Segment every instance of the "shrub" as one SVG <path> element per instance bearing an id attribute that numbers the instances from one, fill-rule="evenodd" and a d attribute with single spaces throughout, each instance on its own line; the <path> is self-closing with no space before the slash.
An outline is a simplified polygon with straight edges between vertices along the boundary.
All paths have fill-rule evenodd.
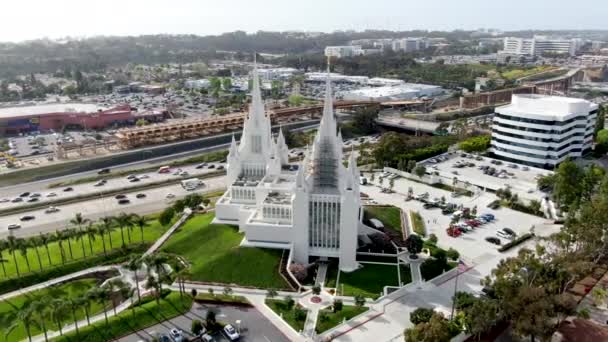
<path id="1" fill-rule="evenodd" d="M 450 269 L 450 267 L 447 263 L 446 259 L 431 258 L 426 260 L 421 264 L 420 268 L 422 276 L 425 280 L 429 280 L 434 278 L 446 271 Z"/>
<path id="2" fill-rule="evenodd" d="M 459 257 L 459 252 L 456 250 L 450 247 L 446 253 L 448 258 L 452 260 L 457 260 Z"/>
<path id="3" fill-rule="evenodd" d="M 300 282 L 302 282 L 307 278 L 308 274 L 308 270 L 306 266 L 302 264 L 296 263 L 292 263 L 289 267 L 289 269 L 297 280 Z"/>
<path id="4" fill-rule="evenodd" d="M 434 234 L 430 234 L 428 239 L 430 243 L 435 244 L 438 242 L 438 237 Z"/>
<path id="5" fill-rule="evenodd" d="M 405 246 L 410 253 L 413 254 L 417 254 L 421 252 L 422 250 L 423 245 L 423 241 L 421 237 L 417 235 L 413 234 L 407 238 L 405 242 Z"/>
<path id="6" fill-rule="evenodd" d="M 342 310 L 343 306 L 343 304 L 342 300 L 338 299 L 335 299 L 333 303 L 333 311 L 334 313 Z"/>
<path id="7" fill-rule="evenodd" d="M 194 299 L 196 297 L 198 293 L 197 290 L 193 288 L 192 290 L 191 288 L 191 295 Z"/>
<path id="8" fill-rule="evenodd" d="M 488 135 L 481 135 L 483 136 L 472 137 L 467 139 L 463 141 L 459 144 L 459 148 L 464 151 L 469 153 L 474 152 L 482 152 L 486 150 L 490 147 L 491 137 Z"/>
<path id="9" fill-rule="evenodd" d="M 371 250 L 376 252 L 393 253 L 395 252 L 395 248 L 391 242 L 390 237 L 385 234 L 381 233 L 375 233 L 368 236 L 372 242 Z"/>
<path id="10" fill-rule="evenodd" d="M 453 298 L 455 308 L 459 310 L 463 310 L 473 305 L 477 299 L 475 296 L 467 292 L 466 292 L 458 291 Z"/>
<path id="11" fill-rule="evenodd" d="M 294 317 L 296 321 L 302 321 L 306 319 L 306 311 L 299 306 L 298 306 L 294 308 Z"/>
<path id="12" fill-rule="evenodd" d="M 201 321 L 199 320 L 193 320 L 191 323 L 191 331 L 194 335 L 198 335 L 202 332 L 203 328 L 203 325 Z"/>
<path id="13" fill-rule="evenodd" d="M 415 325 L 419 324 L 420 323 L 428 323 L 431 318 L 434 312 L 432 309 L 426 308 L 416 308 L 410 315 L 410 321 Z"/>
<path id="14" fill-rule="evenodd" d="M 287 296 L 284 301 L 285 307 L 289 310 L 290 310 L 294 307 L 295 303 L 295 302 L 291 296 Z"/>
<path id="15" fill-rule="evenodd" d="M 316 295 L 319 295 L 321 291 L 321 287 L 318 285 L 314 285 L 312 288 L 312 293 Z"/>

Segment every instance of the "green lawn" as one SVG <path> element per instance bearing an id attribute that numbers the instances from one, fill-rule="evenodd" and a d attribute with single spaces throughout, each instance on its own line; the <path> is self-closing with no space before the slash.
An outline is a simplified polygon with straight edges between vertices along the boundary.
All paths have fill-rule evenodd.
<path id="1" fill-rule="evenodd" d="M 410 211 L 410 214 L 412 222 L 413 227 L 413 231 L 421 237 L 425 237 L 426 235 L 426 229 L 425 225 L 424 220 L 420 214 L 416 211 Z"/>
<path id="2" fill-rule="evenodd" d="M 403 238 L 402 232 L 401 219 L 401 212 L 399 208 L 392 206 L 365 206 L 365 218 L 368 219 L 375 218 L 379 220 L 384 224 L 385 228 L 396 232 Z"/>
<path id="3" fill-rule="evenodd" d="M 186 258 L 191 264 L 191 279 L 197 281 L 232 284 L 265 288 L 285 289 L 289 287 L 278 272 L 279 263 L 282 251 L 278 250 L 251 248 L 240 248 L 239 243 L 243 240 L 243 235 L 239 233 L 236 228 L 225 225 L 214 225 L 210 223 L 214 216 L 212 212 L 207 214 L 194 216 L 167 241 L 161 251 L 180 255 Z"/>
<path id="4" fill-rule="evenodd" d="M 289 324 L 293 328 L 298 332 L 303 330 L 306 318 L 299 320 L 296 319 L 295 314 L 295 309 L 294 311 L 295 306 L 290 310 L 288 310 L 283 300 L 271 299 L 266 299 L 265 303 L 269 307 L 276 313 L 280 316 L 282 316 L 283 320 Z"/>
<path id="5" fill-rule="evenodd" d="M 42 269 L 49 268 L 50 265 L 55 266 L 62 265 L 62 261 L 60 249 L 58 242 L 49 243 L 50 262 L 44 246 L 38 248 Z M 17 276 L 14 260 L 12 254 L 7 250 L 0 252 L 0 258 L 3 262 L 4 268 L 0 267 L 0 280 Z M 72 239 L 70 241 L 72 253 L 71 255 L 67 240 L 62 241 L 66 262 L 82 259 L 84 255 L 81 241 Z M 149 242 L 156 241 L 169 227 L 163 227 L 157 220 L 152 220 L 147 227 L 144 228 L 144 241 Z M 35 248 L 27 248 L 27 257 L 29 261 L 32 273 L 40 270 L 40 265 Z M 17 264 L 21 275 L 29 273 L 26 260 L 20 252 L 16 250 L 15 255 L 17 260 Z M 93 254 L 98 255 L 103 253 L 103 245 L 101 235 L 96 235 L 94 240 L 91 241 L 93 249 Z M 121 247 L 122 241 L 120 229 L 116 228 L 111 234 L 112 245 L 115 249 Z M 139 243 L 141 239 L 140 229 L 136 226 L 130 231 L 132 243 Z M 87 257 L 91 256 L 89 241 L 85 235 L 84 240 L 84 251 Z M 108 234 L 104 234 L 103 239 L 106 244 L 106 248 L 109 252 L 110 246 L 110 238 Z M 128 244 L 127 233 L 127 228 L 124 229 L 125 240 Z"/>
<path id="6" fill-rule="evenodd" d="M 327 309 L 321 310 L 319 313 L 319 317 L 315 329 L 317 333 L 321 333 L 326 331 L 342 323 L 346 319 L 347 321 L 352 318 L 368 310 L 368 307 L 359 307 L 355 306 L 343 305 L 343 309 L 335 313 L 331 310 Z"/>
<path id="7" fill-rule="evenodd" d="M 57 342 L 63 341 L 78 342 L 82 341 L 93 342 L 102 342 L 114 340 L 120 337 L 183 314 L 189 311 L 192 306 L 192 297 L 187 294 L 180 298 L 179 292 L 172 292 L 160 300 L 159 306 L 154 299 L 140 306 L 136 306 L 134 310 L 129 309 L 119 314 L 118 316 L 109 318 L 109 325 L 106 326 L 104 319 L 89 326 L 80 329 L 80 336 L 76 335 L 75 331 L 53 340 Z"/>
<path id="8" fill-rule="evenodd" d="M 50 299 L 71 299 L 80 297 L 90 289 L 96 287 L 99 282 L 95 279 L 87 278 L 48 288 L 16 297 L 0 302 L 0 326 L 3 328 L 10 326 L 14 320 L 20 321 L 16 315 L 19 309 L 43 298 Z M 28 337 L 24 326 L 21 322 L 7 337 L 5 331 L 0 332 L 0 342 L 19 341 Z M 91 306 L 89 312 L 91 316 L 102 311 L 102 305 L 96 302 L 91 302 Z M 45 320 L 47 329 L 52 330 L 58 330 L 57 326 L 48 316 Z M 37 325 L 33 324 L 30 328 L 32 337 L 43 332 Z M 77 320 L 86 319 L 84 308 L 77 310 L 76 314 Z M 67 317 L 62 322 L 65 324 L 73 323 L 71 310 L 66 312 Z"/>
<path id="9" fill-rule="evenodd" d="M 396 265 L 367 264 L 362 264 L 363 267 L 353 272 L 340 272 L 338 288 L 338 292 L 344 290 L 344 295 L 349 296 L 362 295 L 365 297 L 375 299 L 379 297 L 385 286 L 398 286 L 398 274 Z M 411 274 L 408 265 L 401 265 L 401 281 L 405 284 L 411 282 Z"/>

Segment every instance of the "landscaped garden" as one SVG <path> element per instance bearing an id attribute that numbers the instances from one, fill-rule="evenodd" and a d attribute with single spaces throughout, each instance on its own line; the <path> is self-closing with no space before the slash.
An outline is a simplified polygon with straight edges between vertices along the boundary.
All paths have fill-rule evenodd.
<path id="1" fill-rule="evenodd" d="M 177 292 L 165 292 L 163 298 L 161 298 L 159 304 L 154 300 L 146 302 L 131 309 L 126 310 L 113 317 L 109 318 L 107 323 L 103 320 L 97 322 L 89 326 L 83 327 L 78 332 L 74 331 L 54 340 L 58 342 L 66 341 L 75 342 L 85 341 L 90 342 L 101 342 L 110 341 L 145 328 L 162 322 L 185 313 L 189 311 L 192 306 L 192 298 L 189 294 L 181 295 Z"/>
<path id="2" fill-rule="evenodd" d="M 326 331 L 342 323 L 343 321 L 348 320 L 368 310 L 368 308 L 363 306 L 358 306 L 342 305 L 340 310 L 335 311 L 330 309 L 324 309 L 319 312 L 318 320 L 315 329 L 317 333 L 321 333 Z"/>
<path id="3" fill-rule="evenodd" d="M 0 325 L 3 330 L 0 334 L 0 341 L 19 341 L 28 338 L 28 328 L 31 336 L 43 333 L 43 326 L 50 330 L 58 331 L 58 323 L 62 325 L 74 323 L 74 319 L 81 320 L 86 317 L 86 311 L 92 316 L 103 311 L 104 305 L 108 305 L 108 301 L 99 301 L 91 296 L 87 296 L 90 290 L 95 288 L 100 284 L 101 280 L 93 278 L 85 278 L 11 298 L 0 302 Z"/>
<path id="4" fill-rule="evenodd" d="M 294 300 L 290 298 L 287 298 L 283 300 L 275 299 L 268 299 L 265 301 L 266 305 L 270 308 L 276 313 L 295 330 L 299 332 L 299 331 L 303 330 L 306 318 L 307 311 L 294 302 Z"/>
<path id="5" fill-rule="evenodd" d="M 209 213 L 207 214 L 194 216 L 183 225 L 162 247 L 162 251 L 182 256 L 191 264 L 190 273 L 190 280 L 213 283 L 232 284 L 265 288 L 285 289 L 289 286 L 280 275 L 278 270 L 282 251 L 276 250 L 242 247 L 238 247 L 244 236 L 234 227 L 224 225 L 210 224 L 215 214 Z"/>
<path id="6" fill-rule="evenodd" d="M 375 299 L 379 297 L 385 286 L 399 286 L 397 269 L 397 265 L 374 264 L 364 263 L 362 268 L 352 272 L 339 272 L 339 280 L 336 285 L 337 272 L 332 271 L 328 272 L 327 287 L 337 286 L 337 292 L 343 295 L 348 296 L 355 296 L 359 295 L 367 298 L 371 298 Z M 400 265 L 401 282 L 404 284 L 411 282 L 411 273 L 408 265 Z"/>

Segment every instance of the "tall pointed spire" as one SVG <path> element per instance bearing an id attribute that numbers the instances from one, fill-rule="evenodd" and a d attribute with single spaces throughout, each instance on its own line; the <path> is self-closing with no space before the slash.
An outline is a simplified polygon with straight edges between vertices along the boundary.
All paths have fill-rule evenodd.
<path id="1" fill-rule="evenodd" d="M 229 150 L 229 156 L 232 157 L 236 157 L 238 154 L 238 147 L 235 138 L 234 134 L 232 134 L 232 138 L 231 143 Z"/>
<path id="2" fill-rule="evenodd" d="M 331 76 L 330 71 L 329 60 L 328 59 L 327 75 L 326 86 L 326 90 L 324 102 L 323 114 L 319 130 L 322 136 L 328 136 L 330 135 L 335 136 L 336 132 L 336 124 L 334 116 L 333 101 L 333 96 L 331 86 Z"/>
<path id="3" fill-rule="evenodd" d="M 256 58 L 254 52 L 254 68 L 252 74 L 253 79 L 252 82 L 252 94 L 251 92 L 252 99 L 251 106 L 249 110 L 249 116 L 256 124 L 256 126 L 262 123 L 262 120 L 264 116 L 264 104 L 261 97 L 261 91 L 257 66 Z"/>

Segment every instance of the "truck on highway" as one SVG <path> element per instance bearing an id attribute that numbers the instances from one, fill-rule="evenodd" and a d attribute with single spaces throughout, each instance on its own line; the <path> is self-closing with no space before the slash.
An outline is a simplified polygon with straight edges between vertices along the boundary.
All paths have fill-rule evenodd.
<path id="1" fill-rule="evenodd" d="M 191 191 L 203 186 L 203 182 L 200 179 L 196 178 L 192 178 L 190 179 L 189 179 L 181 181 L 181 184 L 184 189 L 188 191 Z"/>
<path id="2" fill-rule="evenodd" d="M 170 166 L 161 166 L 158 171 L 159 174 L 168 173 L 172 172 L 171 171 Z"/>

